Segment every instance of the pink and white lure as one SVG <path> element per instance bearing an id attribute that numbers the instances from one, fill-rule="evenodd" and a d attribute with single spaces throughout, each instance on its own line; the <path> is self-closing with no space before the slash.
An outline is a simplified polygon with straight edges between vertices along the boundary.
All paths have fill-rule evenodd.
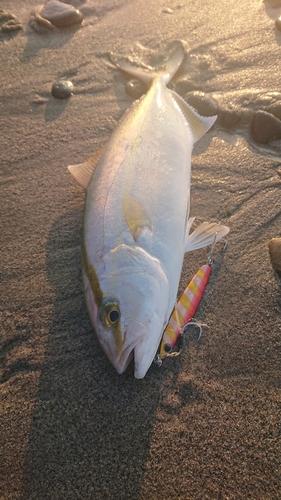
<path id="1" fill-rule="evenodd" d="M 199 269 L 190 282 L 175 307 L 168 324 L 164 332 L 160 347 L 159 357 L 162 359 L 166 357 L 177 343 L 183 329 L 192 319 L 198 307 L 209 279 L 211 268 L 209 264 L 205 264 Z"/>
<path id="2" fill-rule="evenodd" d="M 182 345 L 179 341 L 187 325 L 196 324 L 200 330 L 199 339 L 201 336 L 202 329 L 200 325 L 191 321 L 199 305 L 208 282 L 211 273 L 212 257 L 216 241 L 216 235 L 215 237 L 208 258 L 208 262 L 199 269 L 190 282 L 175 307 L 165 330 L 160 345 L 160 349 L 155 361 L 160 365 L 161 365 L 163 359 L 169 356 L 177 356 L 181 351 Z M 177 343 L 180 343 L 178 352 L 171 352 Z M 226 249 L 227 243 L 225 242 L 224 250 Z"/>

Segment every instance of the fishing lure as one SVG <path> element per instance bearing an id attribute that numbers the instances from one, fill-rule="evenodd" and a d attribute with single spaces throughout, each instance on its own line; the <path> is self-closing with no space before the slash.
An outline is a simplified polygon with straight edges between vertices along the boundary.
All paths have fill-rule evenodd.
<path id="1" fill-rule="evenodd" d="M 199 330 L 199 335 L 198 339 L 200 339 L 202 332 L 202 326 L 193 320 L 194 315 L 198 307 L 208 282 L 211 272 L 211 268 L 213 261 L 213 253 L 216 242 L 216 235 L 207 259 L 207 264 L 204 265 L 199 269 L 190 282 L 175 307 L 163 335 L 160 345 L 159 353 L 156 356 L 155 361 L 160 367 L 164 358 L 172 356 L 178 356 L 182 350 L 183 340 L 183 334 L 187 326 L 192 325 L 198 326 Z M 178 351 L 171 352 L 177 343 L 178 343 Z M 227 244 L 225 240 L 223 252 L 226 248 Z"/>

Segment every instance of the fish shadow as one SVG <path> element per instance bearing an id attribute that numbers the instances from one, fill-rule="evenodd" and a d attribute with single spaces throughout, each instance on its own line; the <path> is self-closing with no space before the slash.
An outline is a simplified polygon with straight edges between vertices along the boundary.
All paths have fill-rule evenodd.
<path id="1" fill-rule="evenodd" d="M 81 272 L 81 257 L 82 207 L 70 211 L 57 219 L 50 230 L 46 251 L 46 267 L 48 278 L 54 290 L 54 303 L 47 344 L 31 422 L 22 480 L 21 500 L 42 499 L 118 499 L 137 498 L 146 466 L 161 384 L 165 373 L 156 367 L 151 368 L 144 380 L 134 380 L 132 366 L 121 376 L 116 373 L 103 353 L 94 334 L 85 305 Z"/>
<path id="2" fill-rule="evenodd" d="M 21 62 L 27 63 L 35 57 L 36 57 L 40 50 L 47 50 L 51 53 L 55 50 L 63 48 L 70 40 L 81 27 L 83 27 L 79 24 L 68 27 L 62 28 L 54 28 L 54 31 L 47 31 L 44 33 L 36 33 L 29 24 L 26 29 L 27 42 L 23 51 L 20 58 Z"/>
<path id="3" fill-rule="evenodd" d="M 65 109 L 67 105 L 70 98 L 70 97 L 63 99 L 59 99 L 55 98 L 52 96 L 50 96 L 46 104 L 44 116 L 45 118 L 45 122 L 52 122 L 58 119 Z"/>

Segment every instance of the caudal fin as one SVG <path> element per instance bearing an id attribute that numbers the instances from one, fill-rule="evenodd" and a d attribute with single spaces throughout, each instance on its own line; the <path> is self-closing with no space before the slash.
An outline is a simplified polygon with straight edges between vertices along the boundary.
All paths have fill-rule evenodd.
<path id="1" fill-rule="evenodd" d="M 139 67 L 129 62 L 123 58 L 118 56 L 114 54 L 111 54 L 111 59 L 114 64 L 120 69 L 142 81 L 149 87 L 155 79 L 161 79 L 165 85 L 167 85 L 179 68 L 183 60 L 184 56 L 184 52 L 183 48 L 180 43 L 173 51 L 170 55 L 168 59 L 164 64 L 157 68 L 147 67 Z"/>

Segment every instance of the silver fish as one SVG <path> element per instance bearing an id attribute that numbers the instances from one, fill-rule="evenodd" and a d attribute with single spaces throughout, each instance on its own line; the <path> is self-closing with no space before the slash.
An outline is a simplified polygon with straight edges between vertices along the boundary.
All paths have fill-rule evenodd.
<path id="1" fill-rule="evenodd" d="M 189 219 L 191 157 L 193 144 L 206 133 L 215 121 L 216 117 L 201 117 L 178 95 L 166 86 L 178 69 L 184 57 L 183 47 L 179 45 L 173 52 L 164 66 L 157 70 L 148 70 L 134 66 L 123 60 L 114 61 L 120 69 L 142 80 L 149 88 L 145 96 L 134 103 L 124 115 L 105 146 L 85 163 L 68 167 L 70 172 L 86 190 L 83 244 L 83 278 L 87 305 L 92 322 L 102 347 L 118 373 L 124 372 L 133 357 L 135 378 L 144 378 L 152 362 L 175 303 L 185 252 L 211 244 L 215 234 L 217 241 L 230 231 L 225 225 L 203 223 L 190 236 L 189 232 L 193 219 Z"/>

